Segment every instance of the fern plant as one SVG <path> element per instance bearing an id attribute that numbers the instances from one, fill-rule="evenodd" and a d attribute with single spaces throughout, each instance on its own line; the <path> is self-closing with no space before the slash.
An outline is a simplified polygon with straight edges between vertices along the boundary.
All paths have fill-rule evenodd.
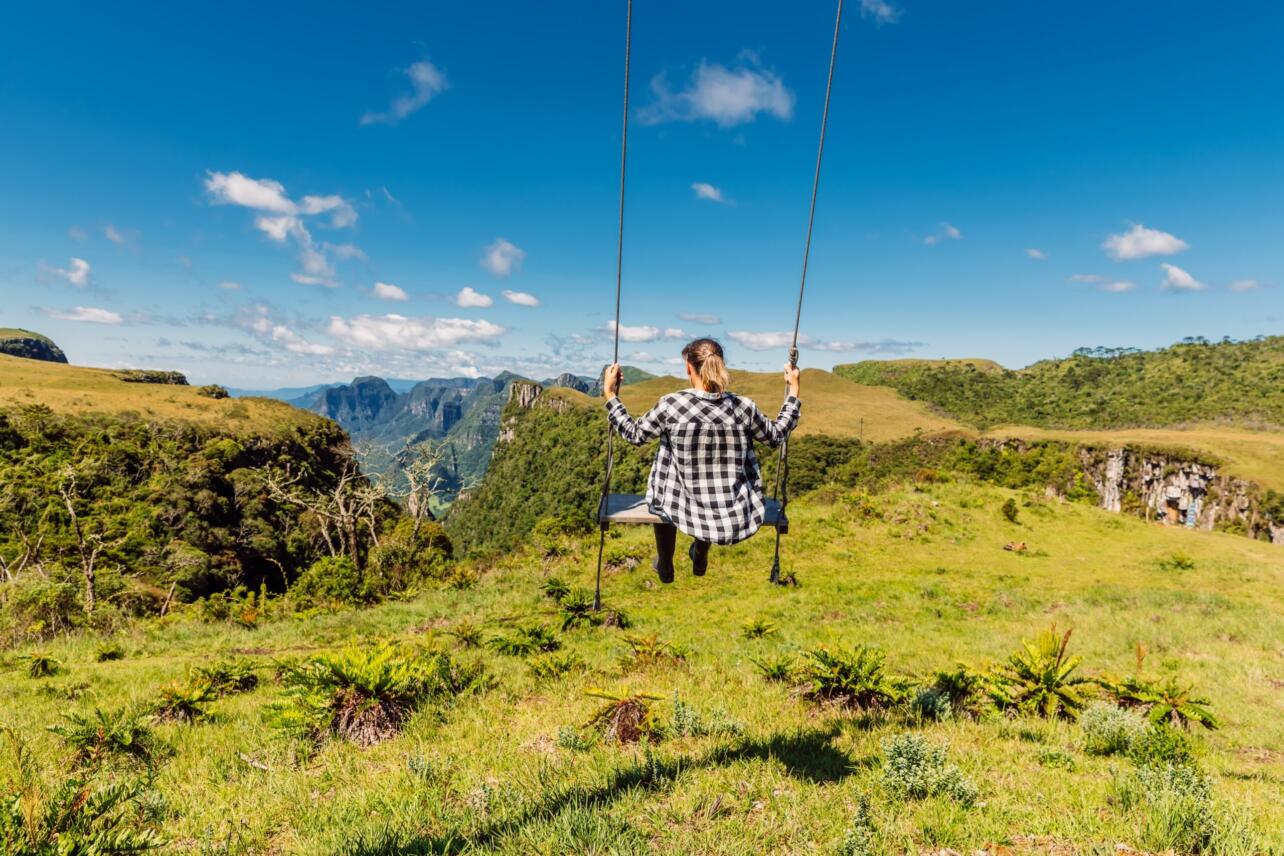
<path id="1" fill-rule="evenodd" d="M 861 710 L 884 710 L 900 702 L 905 696 L 905 682 L 892 676 L 886 671 L 884 654 L 876 648 L 864 646 L 830 649 L 821 647 L 805 652 L 799 674 L 805 685 L 804 694 L 813 700 L 828 701 Z"/>
<path id="2" fill-rule="evenodd" d="M 688 652 L 683 648 L 661 639 L 657 634 L 626 636 L 625 641 L 629 649 L 620 658 L 621 666 L 627 670 L 647 667 L 660 664 L 670 664 L 684 661 Z"/>
<path id="3" fill-rule="evenodd" d="M 995 703 L 1002 708 L 1037 714 L 1044 717 L 1074 719 L 1087 703 L 1087 691 L 1094 682 L 1091 678 L 1075 674 L 1082 658 L 1067 654 L 1072 630 L 1059 635 L 1054 626 L 1031 640 L 1023 641 L 1021 650 L 1010 655 L 1007 662 L 994 670 L 990 690 Z"/>
<path id="4" fill-rule="evenodd" d="M 0 812 L 0 852 L 57 856 L 107 856 L 111 854 L 140 854 L 159 848 L 164 843 L 157 832 L 136 808 L 146 789 L 140 781 L 122 778 L 99 786 L 77 772 L 51 782 L 44 780 L 28 750 L 13 731 L 4 730 L 12 749 L 14 775 L 8 789 L 0 791 L 3 808 Z"/>
<path id="5" fill-rule="evenodd" d="M 561 601 L 571 590 L 569 585 L 564 581 L 557 577 L 549 577 L 541 584 L 541 589 L 545 597 L 556 602 Z"/>
<path id="6" fill-rule="evenodd" d="M 750 658 L 750 660 L 765 679 L 774 682 L 787 683 L 793 678 L 797 667 L 793 658 L 785 655 L 773 656 L 768 655 L 760 658 Z"/>
<path id="7" fill-rule="evenodd" d="M 108 710 L 96 708 L 91 714 L 63 713 L 64 723 L 48 726 L 48 730 L 60 736 L 73 752 L 72 761 L 79 766 L 97 766 L 105 762 L 121 760 L 135 763 L 150 764 L 164 753 L 165 747 L 155 736 L 143 711 L 127 708 Z"/>
<path id="8" fill-rule="evenodd" d="M 1173 675 L 1163 681 L 1149 681 L 1139 676 L 1135 676 L 1116 681 L 1106 680 L 1102 684 L 1122 705 L 1143 710 L 1151 722 L 1157 725 L 1168 724 L 1186 729 L 1194 722 L 1213 731 L 1219 727 L 1219 722 L 1209 708 L 1212 700 L 1196 693 L 1192 685 L 1182 686 Z"/>
<path id="9" fill-rule="evenodd" d="M 745 621 L 742 626 L 742 636 L 747 639 L 759 639 L 767 636 L 776 634 L 778 631 L 777 625 L 760 617 Z"/>
<path id="10" fill-rule="evenodd" d="M 62 671 L 62 663 L 47 652 L 39 651 L 33 651 L 23 656 L 21 660 L 25 661 L 27 674 L 30 678 L 39 679 L 53 676 Z"/>
<path id="11" fill-rule="evenodd" d="M 258 686 L 259 679 L 251 662 L 243 659 L 220 660 L 212 664 L 195 666 L 190 673 L 193 681 L 206 683 L 216 696 L 223 696 L 251 691 Z"/>
<path id="12" fill-rule="evenodd" d="M 452 629 L 445 632 L 449 635 L 453 636 L 460 645 L 465 648 L 475 648 L 481 646 L 483 639 L 482 629 L 472 622 L 466 620 L 458 622 Z"/>
<path id="13" fill-rule="evenodd" d="M 158 698 L 152 709 L 153 714 L 162 720 L 190 723 L 203 719 L 208 715 L 204 705 L 218 697 L 208 682 L 196 679 L 172 682 L 161 687 L 159 691 Z"/>
<path id="14" fill-rule="evenodd" d="M 510 635 L 493 637 L 489 642 L 489 646 L 498 653 L 509 656 L 523 657 L 538 653 L 545 653 L 557 650 L 561 647 L 561 643 L 551 631 L 539 624 L 516 628 Z"/>
<path id="15" fill-rule="evenodd" d="M 591 717 L 586 727 L 599 731 L 607 742 L 623 744 L 632 744 L 643 738 L 654 736 L 658 728 L 653 703 L 663 700 L 663 696 L 645 693 L 632 694 L 626 691 L 613 692 L 598 688 L 587 690 L 586 695 L 605 701 Z"/>
<path id="16" fill-rule="evenodd" d="M 331 734 L 361 746 L 369 746 L 395 735 L 418 706 L 425 701 L 456 696 L 485 686 L 485 677 L 480 665 L 468 667 L 458 664 L 447 654 L 438 651 L 427 655 L 390 644 L 372 648 L 350 647 L 339 652 L 320 654 L 293 667 L 282 678 L 287 687 L 285 702 L 270 709 L 274 724 L 318 742 Z"/>
<path id="17" fill-rule="evenodd" d="M 606 607 L 604 604 L 601 609 L 594 610 L 594 599 L 592 593 L 582 589 L 572 589 L 557 601 L 563 616 L 561 630 L 567 631 L 582 627 L 590 627 L 595 626 L 625 628 L 631 626 L 628 617 L 620 610 Z"/>
<path id="18" fill-rule="evenodd" d="M 99 645 L 95 651 L 94 656 L 95 661 L 99 663 L 122 660 L 125 656 L 125 651 L 123 647 L 116 643 L 107 642 Z"/>
<path id="19" fill-rule="evenodd" d="M 556 652 L 545 654 L 532 658 L 527 665 L 532 677 L 538 680 L 557 680 L 572 672 L 584 669 L 586 664 L 581 656 L 573 652 Z"/>

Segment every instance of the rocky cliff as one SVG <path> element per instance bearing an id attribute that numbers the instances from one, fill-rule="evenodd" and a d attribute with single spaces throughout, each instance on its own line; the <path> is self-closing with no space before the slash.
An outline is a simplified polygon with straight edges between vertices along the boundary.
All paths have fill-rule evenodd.
<path id="1" fill-rule="evenodd" d="M 50 362 L 67 363 L 68 359 L 62 350 L 51 340 L 40 334 L 20 329 L 0 329 L 0 354 L 16 357 Z"/>

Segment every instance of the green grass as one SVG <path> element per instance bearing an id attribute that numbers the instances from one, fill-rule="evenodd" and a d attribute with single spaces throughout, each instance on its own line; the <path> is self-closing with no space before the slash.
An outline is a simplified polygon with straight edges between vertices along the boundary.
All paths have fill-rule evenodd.
<path id="1" fill-rule="evenodd" d="M 563 649 L 585 663 L 563 675 L 533 674 L 528 660 L 461 645 L 445 632 L 466 620 L 492 636 L 557 617 L 540 581 L 554 574 L 574 588 L 591 588 L 597 538 L 573 539 L 563 555 L 521 554 L 495 560 L 472 589 L 431 591 L 416 600 L 245 629 L 227 624 L 155 623 L 138 625 L 117 638 L 129 658 L 96 663 L 99 638 L 66 639 L 46 646 L 65 666 L 64 674 L 35 682 L 19 675 L 16 657 L 0 678 L 0 722 L 13 727 L 49 776 L 66 765 L 67 749 L 46 729 L 65 712 L 153 703 L 160 687 L 220 658 L 249 658 L 263 678 L 255 689 L 209 702 L 206 722 L 155 724 L 155 735 L 174 750 L 156 768 L 154 783 L 165 808 L 163 830 L 171 851 L 186 853 L 833 853 L 848 836 L 860 803 L 869 799 L 874 847 L 889 852 L 1008 846 L 1015 852 L 1113 852 L 1116 841 L 1138 846 L 1155 817 L 1112 800 L 1129 761 L 1084 753 L 1080 728 L 1071 722 L 985 717 L 921 725 L 910 717 L 813 705 L 786 684 L 763 680 L 753 662 L 822 646 L 877 646 L 890 673 L 925 677 L 960 661 L 982 667 L 1001 660 L 1050 624 L 1075 629 L 1070 646 L 1086 673 L 1130 674 L 1138 643 L 1149 651 L 1144 668 L 1153 678 L 1175 673 L 1210 696 L 1222 728 L 1191 735 L 1218 800 L 1249 814 L 1263 846 L 1284 853 L 1284 716 L 1284 550 L 1240 537 L 1159 527 L 1091 508 L 954 482 L 878 495 L 883 520 L 859 516 L 845 504 L 795 503 L 783 555 L 802 586 L 785 590 L 767 585 L 772 542 L 766 534 L 713 554 L 709 576 L 660 587 L 645 566 L 606 573 L 605 600 L 628 613 L 636 636 L 655 634 L 686 654 L 639 667 L 622 665 L 625 633 L 604 627 L 558 633 Z M 311 748 L 270 727 L 264 717 L 286 690 L 271 680 L 275 662 L 381 640 L 445 647 L 462 660 L 482 659 L 497 685 L 484 693 L 420 707 L 397 737 L 364 749 L 336 740 Z M 889 786 L 881 760 L 892 737 L 919 730 L 978 791 L 972 806 L 946 795 L 908 798 Z M 599 687 L 619 695 L 653 694 L 661 729 L 682 704 L 681 720 L 719 724 L 637 747 L 608 744 L 583 727 L 602 703 L 585 692 Z M 617 544 L 646 549 L 649 531 L 622 528 Z M 1178 553 L 1192 557 L 1195 567 L 1175 576 L 1159 561 Z M 1011 496 L 1020 504 L 1020 524 L 1006 522 L 998 509 Z M 778 632 L 746 640 L 743 627 L 769 621 Z M 1030 543 L 1028 556 L 1002 550 L 1015 537 Z M 0 783 L 13 772 L 8 754 L 0 756 Z"/>
<path id="2" fill-rule="evenodd" d="M 8 328 L 0 327 L 0 341 L 11 339 L 30 339 L 40 341 L 49 344 L 53 344 L 53 341 L 46 336 L 38 333 L 20 328 Z"/>
<path id="3" fill-rule="evenodd" d="M 46 405 L 56 412 L 69 414 L 100 413 L 114 414 L 135 413 L 148 419 L 175 419 L 223 428 L 229 433 L 241 435 L 272 433 L 320 420 L 319 416 L 278 401 L 262 398 L 214 399 L 198 394 L 197 387 L 162 384 L 125 383 L 111 370 L 24 359 L 0 354 L 0 410 L 34 404 Z"/>

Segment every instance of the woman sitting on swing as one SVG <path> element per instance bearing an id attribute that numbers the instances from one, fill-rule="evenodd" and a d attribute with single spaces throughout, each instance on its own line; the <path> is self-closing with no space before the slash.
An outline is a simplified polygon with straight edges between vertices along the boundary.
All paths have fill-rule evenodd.
<path id="1" fill-rule="evenodd" d="M 701 576 L 706 572 L 710 544 L 734 544 L 753 535 L 762 526 L 766 512 L 760 467 L 753 449 L 754 440 L 775 447 L 785 441 L 800 417 L 799 372 L 797 366 L 785 366 L 788 394 L 775 421 L 769 420 L 752 401 L 726 391 L 730 381 L 719 342 L 703 337 L 688 344 L 681 350 L 691 388 L 666 395 L 640 419 L 632 419 L 618 396 L 622 373 L 618 362 L 605 369 L 604 384 L 609 421 L 623 439 L 637 446 L 657 437 L 661 440 L 648 481 L 646 497 L 649 510 L 663 521 L 654 525 L 657 556 L 652 565 L 663 583 L 674 582 L 674 556 L 678 528 L 695 539 L 689 550 L 694 575 Z"/>

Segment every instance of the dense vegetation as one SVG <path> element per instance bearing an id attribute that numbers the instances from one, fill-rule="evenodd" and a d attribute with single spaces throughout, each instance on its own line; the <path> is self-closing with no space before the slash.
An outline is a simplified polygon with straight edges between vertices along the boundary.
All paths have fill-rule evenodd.
<path id="1" fill-rule="evenodd" d="M 922 401 L 959 420 L 983 428 L 1001 425 L 1031 425 L 1043 427 L 1092 429 L 1170 426 L 1203 422 L 1231 421 L 1243 424 L 1284 425 L 1284 337 L 1276 336 L 1244 341 L 1189 339 L 1165 349 L 1147 352 L 1134 349 L 1080 349 L 1067 359 L 1041 361 L 1016 372 L 968 362 L 871 361 L 835 367 L 835 372 L 859 384 L 891 386 L 909 399 Z"/>
<path id="2" fill-rule="evenodd" d="M 85 625 L 111 628 L 126 616 L 151 615 L 194 599 L 240 588 L 281 592 L 297 582 L 322 577 L 326 583 L 316 600 L 364 600 L 410 586 L 425 567 L 434 571 L 450 550 L 438 526 L 407 519 L 358 472 L 344 433 L 334 423 L 317 418 L 286 424 L 273 433 L 235 436 L 192 422 L 147 420 L 128 414 L 61 415 L 40 404 L 0 413 L 0 643 L 47 637 Z M 334 565 L 309 577 L 308 570 L 323 558 L 350 569 L 350 586 L 339 588 Z"/>

